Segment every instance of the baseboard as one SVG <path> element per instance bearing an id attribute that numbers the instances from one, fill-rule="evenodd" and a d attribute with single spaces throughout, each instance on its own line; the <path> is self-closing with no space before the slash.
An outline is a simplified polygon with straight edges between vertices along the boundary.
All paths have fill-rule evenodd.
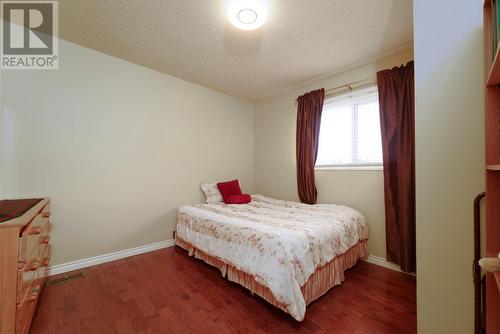
<path id="1" fill-rule="evenodd" d="M 384 258 L 372 255 L 369 255 L 364 261 L 383 267 L 396 271 L 404 273 L 405 272 L 402 272 L 399 265 L 389 262 Z"/>
<path id="2" fill-rule="evenodd" d="M 141 254 L 156 250 L 173 246 L 175 244 L 174 239 L 167 240 L 158 242 L 141 246 L 124 250 L 106 254 L 84 259 L 61 264 L 49 267 L 48 272 L 48 276 L 51 276 L 67 272 L 101 264 L 132 256 Z"/>
<path id="3" fill-rule="evenodd" d="M 48 276 L 58 275 L 59 274 L 84 268 L 101 264 L 136 255 L 142 254 L 148 252 L 173 246 L 175 243 L 173 239 L 163 241 L 145 245 L 120 251 L 115 252 L 79 260 L 49 267 L 48 272 Z M 402 272 L 398 265 L 387 261 L 383 258 L 372 255 L 369 255 L 364 261 L 399 272 Z"/>

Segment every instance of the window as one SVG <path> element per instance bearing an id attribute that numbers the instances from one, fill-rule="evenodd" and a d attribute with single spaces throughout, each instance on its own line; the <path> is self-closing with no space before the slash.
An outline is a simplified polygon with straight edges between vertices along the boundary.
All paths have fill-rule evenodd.
<path id="1" fill-rule="evenodd" d="M 316 167 L 345 167 L 368 166 L 382 166 L 382 149 L 379 113 L 378 94 L 376 87 L 371 87 L 351 93 L 337 96 L 326 100 L 323 108 L 320 132 L 318 153 Z"/>

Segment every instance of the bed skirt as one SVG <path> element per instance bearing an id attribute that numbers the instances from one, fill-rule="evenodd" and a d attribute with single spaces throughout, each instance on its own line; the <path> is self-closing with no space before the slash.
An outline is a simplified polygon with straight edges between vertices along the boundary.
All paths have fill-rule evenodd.
<path id="1" fill-rule="evenodd" d="M 344 279 L 344 271 L 354 266 L 359 259 L 368 256 L 367 240 L 362 240 L 342 254 L 336 257 L 325 265 L 315 271 L 301 288 L 302 293 L 306 304 L 307 305 L 320 297 L 333 287 L 341 284 Z M 252 275 L 242 271 L 218 258 L 207 254 L 201 250 L 196 248 L 176 235 L 175 240 L 176 245 L 188 251 L 189 255 L 202 260 L 208 264 L 217 268 L 221 271 L 223 277 L 227 277 L 229 281 L 235 282 L 248 289 L 253 293 L 258 295 L 273 305 L 288 313 L 285 305 L 278 301 L 267 287 L 257 282 Z"/>

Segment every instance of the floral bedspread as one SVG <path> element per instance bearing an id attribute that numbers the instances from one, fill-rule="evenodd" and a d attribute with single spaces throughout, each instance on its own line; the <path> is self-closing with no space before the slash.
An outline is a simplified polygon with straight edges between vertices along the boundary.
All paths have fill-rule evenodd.
<path id="1" fill-rule="evenodd" d="M 354 209 L 340 205 L 323 204 L 311 205 L 273 199 L 259 195 L 252 195 L 252 202 L 244 205 L 200 204 L 184 206 L 178 210 L 178 223 L 175 231 L 180 238 L 209 255 L 219 258 L 238 269 L 254 276 L 257 282 L 268 287 L 278 301 L 286 305 L 289 313 L 297 320 L 303 320 L 306 307 L 302 293 L 300 289 L 317 268 L 321 267 L 359 242 L 368 238 L 368 229 L 364 216 Z"/>

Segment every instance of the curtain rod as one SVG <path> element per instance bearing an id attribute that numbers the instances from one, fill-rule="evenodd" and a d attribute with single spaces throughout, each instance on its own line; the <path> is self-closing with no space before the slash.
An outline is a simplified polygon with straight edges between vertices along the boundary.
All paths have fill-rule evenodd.
<path id="1" fill-rule="evenodd" d="M 333 91 L 335 91 L 343 88 L 346 89 L 353 90 L 351 89 L 356 88 L 373 83 L 374 85 L 376 82 L 376 77 L 372 77 L 365 79 L 356 81 L 339 86 L 333 88 L 325 89 L 325 98 L 329 95 L 331 95 Z M 298 96 L 295 100 L 296 104 L 298 101 Z"/>

